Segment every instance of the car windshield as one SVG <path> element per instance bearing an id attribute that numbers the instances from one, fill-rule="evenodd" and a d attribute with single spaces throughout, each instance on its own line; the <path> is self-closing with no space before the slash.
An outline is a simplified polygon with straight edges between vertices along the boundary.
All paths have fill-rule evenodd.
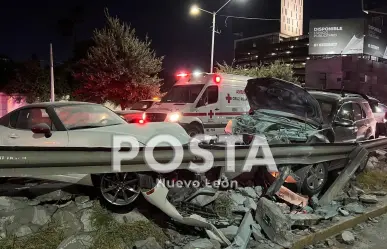
<path id="1" fill-rule="evenodd" d="M 334 116 L 335 104 L 334 102 L 327 101 L 325 100 L 317 99 L 319 103 L 320 107 L 320 108 L 322 112 L 324 123 L 331 123 Z"/>
<path id="2" fill-rule="evenodd" d="M 151 101 L 140 101 L 134 104 L 133 105 L 130 109 L 131 110 L 145 111 L 146 110 L 150 108 L 153 102 Z"/>
<path id="3" fill-rule="evenodd" d="M 164 103 L 168 102 L 175 103 L 193 103 L 197 98 L 199 94 L 204 86 L 204 84 L 195 84 L 193 85 L 181 85 L 175 86 L 162 98 L 161 102 Z"/>
<path id="4" fill-rule="evenodd" d="M 61 121 L 67 129 L 71 130 L 80 129 L 84 129 L 102 127 L 123 124 L 127 123 L 119 116 L 109 109 L 101 105 L 85 104 L 79 105 L 69 105 L 53 108 Z"/>

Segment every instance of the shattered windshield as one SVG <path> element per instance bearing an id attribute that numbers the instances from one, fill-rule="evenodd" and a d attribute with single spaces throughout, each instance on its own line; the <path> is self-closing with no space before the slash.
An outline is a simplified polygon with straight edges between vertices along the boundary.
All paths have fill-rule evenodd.
<path id="1" fill-rule="evenodd" d="M 204 86 L 204 84 L 195 84 L 193 85 L 181 85 L 175 86 L 162 98 L 161 102 L 164 103 L 168 102 L 175 103 L 193 103 L 197 98 L 199 94 Z"/>

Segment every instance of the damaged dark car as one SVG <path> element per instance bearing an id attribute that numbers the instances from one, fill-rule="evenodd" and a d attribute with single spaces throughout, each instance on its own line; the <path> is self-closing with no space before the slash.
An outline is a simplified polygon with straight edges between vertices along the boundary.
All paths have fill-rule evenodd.
<path id="1" fill-rule="evenodd" d="M 230 122 L 226 128 L 226 133 L 240 135 L 244 135 L 244 141 L 247 145 L 252 141 L 253 137 L 258 134 L 264 135 L 270 145 L 279 144 L 307 143 L 330 143 L 334 142 L 334 132 L 331 126 L 324 124 L 322 112 L 318 101 L 303 88 L 295 84 L 283 80 L 272 78 L 256 78 L 248 81 L 245 91 L 251 108 L 249 114 L 240 116 Z M 306 195 L 311 196 L 319 193 L 327 182 L 328 179 L 329 163 L 320 163 L 315 165 L 306 166 L 292 166 L 289 182 L 297 183 L 298 191 Z"/>

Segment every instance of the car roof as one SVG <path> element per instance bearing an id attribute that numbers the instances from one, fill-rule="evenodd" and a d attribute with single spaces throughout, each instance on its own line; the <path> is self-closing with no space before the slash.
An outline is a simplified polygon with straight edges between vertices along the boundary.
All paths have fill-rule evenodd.
<path id="1" fill-rule="evenodd" d="M 68 101 L 64 102 L 44 102 L 29 104 L 24 106 L 18 109 L 29 108 L 34 107 L 39 108 L 54 107 L 58 107 L 72 105 L 87 105 L 85 104 L 92 105 L 100 105 L 98 104 L 86 102 L 71 101 Z"/>
<path id="2" fill-rule="evenodd" d="M 349 100 L 355 100 L 368 101 L 361 96 L 362 95 L 355 94 L 351 94 L 345 93 L 343 97 L 343 95 L 339 93 L 329 92 L 314 90 L 309 90 L 308 92 L 313 96 L 319 98 L 317 99 L 330 100 L 336 101 Z"/>

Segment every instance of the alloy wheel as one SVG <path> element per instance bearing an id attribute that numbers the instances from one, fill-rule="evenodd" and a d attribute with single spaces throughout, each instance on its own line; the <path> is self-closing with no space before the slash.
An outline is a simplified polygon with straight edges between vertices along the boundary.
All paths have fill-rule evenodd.
<path id="1" fill-rule="evenodd" d="M 114 174 L 106 174 L 102 176 L 101 181 L 100 187 L 101 193 L 105 200 L 114 205 L 119 206 L 124 206 L 128 205 L 132 203 L 136 200 L 140 193 L 139 178 L 138 174 L 132 173 L 116 173 Z"/>
<path id="2" fill-rule="evenodd" d="M 324 164 L 320 163 L 315 165 L 308 171 L 307 179 L 306 179 L 308 187 L 312 190 L 317 189 L 324 183 L 326 174 Z"/>

